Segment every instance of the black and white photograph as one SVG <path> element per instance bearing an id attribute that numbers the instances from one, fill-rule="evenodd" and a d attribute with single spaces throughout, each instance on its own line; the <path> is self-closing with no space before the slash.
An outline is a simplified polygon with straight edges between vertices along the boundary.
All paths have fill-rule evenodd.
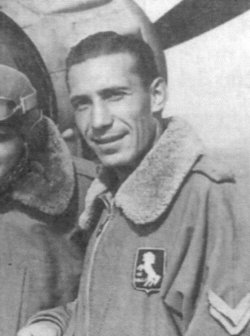
<path id="1" fill-rule="evenodd" d="M 250 0 L 0 0 L 0 336 L 250 336 Z"/>

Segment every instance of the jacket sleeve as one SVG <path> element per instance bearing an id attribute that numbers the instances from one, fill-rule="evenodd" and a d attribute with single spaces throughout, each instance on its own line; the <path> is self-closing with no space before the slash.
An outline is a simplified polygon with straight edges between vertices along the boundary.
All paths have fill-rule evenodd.
<path id="1" fill-rule="evenodd" d="M 207 244 L 205 260 L 205 266 L 203 278 L 203 284 L 197 300 L 197 305 L 195 309 L 194 314 L 186 333 L 187 336 L 210 335 L 216 336 L 231 335 L 250 335 L 249 323 L 250 317 L 250 276 L 249 245 L 250 233 L 249 226 L 247 222 L 247 208 L 244 204 L 239 202 L 239 194 L 234 186 L 225 184 L 225 186 L 221 185 L 215 185 L 208 198 L 206 219 L 207 223 Z"/>
<path id="2" fill-rule="evenodd" d="M 44 321 L 48 321 L 53 323 L 60 327 L 62 334 L 64 334 L 67 329 L 69 322 L 72 318 L 75 313 L 77 304 L 77 300 L 76 300 L 72 302 L 71 302 L 64 306 L 60 306 L 52 309 L 46 310 L 41 311 L 32 316 L 28 321 L 27 324 L 28 325 Z"/>
<path id="3" fill-rule="evenodd" d="M 203 197 L 203 214 L 196 223 L 187 251 L 179 272 L 165 300 L 168 306 L 175 309 L 180 317 L 182 333 L 186 336 L 215 336 L 238 335 L 245 336 L 250 335 L 250 328 L 249 324 L 250 316 L 250 270 L 249 252 L 250 226 L 246 221 L 247 208 L 239 204 L 234 183 L 211 183 L 209 190 Z"/>

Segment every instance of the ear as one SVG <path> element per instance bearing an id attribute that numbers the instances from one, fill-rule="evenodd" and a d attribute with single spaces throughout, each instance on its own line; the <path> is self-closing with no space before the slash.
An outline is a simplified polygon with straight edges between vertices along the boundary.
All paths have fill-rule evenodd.
<path id="1" fill-rule="evenodd" d="M 150 87 L 151 101 L 151 112 L 153 113 L 157 113 L 162 112 L 165 106 L 167 97 L 167 91 L 166 82 L 162 77 L 158 77 L 151 83 Z"/>

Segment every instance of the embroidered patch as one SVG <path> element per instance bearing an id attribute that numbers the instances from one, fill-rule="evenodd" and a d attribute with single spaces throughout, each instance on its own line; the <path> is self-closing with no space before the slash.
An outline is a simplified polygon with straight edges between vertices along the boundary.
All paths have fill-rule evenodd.
<path id="1" fill-rule="evenodd" d="M 133 285 L 135 289 L 144 291 L 147 293 L 160 291 L 161 286 L 164 272 L 165 258 L 165 253 L 164 249 L 144 248 L 139 248 L 136 255 L 135 264 L 133 275 Z"/>
<path id="2" fill-rule="evenodd" d="M 210 290 L 208 294 L 209 307 L 209 311 L 213 318 L 217 320 L 226 330 L 230 335 L 239 335 L 247 325 L 250 320 L 250 293 L 247 294 L 239 303 L 235 308 L 232 308 L 223 300 L 212 291 Z"/>

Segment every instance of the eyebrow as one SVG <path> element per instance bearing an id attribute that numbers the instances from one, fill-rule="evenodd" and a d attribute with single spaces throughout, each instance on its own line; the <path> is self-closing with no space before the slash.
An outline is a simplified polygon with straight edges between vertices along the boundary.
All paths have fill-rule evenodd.
<path id="1" fill-rule="evenodd" d="M 114 93 L 124 92 L 128 92 L 130 91 L 128 87 L 122 87 L 118 86 L 116 87 L 111 87 L 106 89 L 100 90 L 99 94 L 103 97 L 107 96 Z"/>
<path id="2" fill-rule="evenodd" d="M 74 95 L 76 96 L 72 96 L 70 100 L 72 105 L 75 105 L 77 103 L 86 104 L 90 102 L 90 98 L 86 95 Z"/>
<path id="3" fill-rule="evenodd" d="M 100 91 L 100 92 L 109 91 L 116 91 L 125 90 L 129 90 L 127 86 L 112 86 L 114 87 L 109 87 L 105 89 L 101 90 Z"/>

